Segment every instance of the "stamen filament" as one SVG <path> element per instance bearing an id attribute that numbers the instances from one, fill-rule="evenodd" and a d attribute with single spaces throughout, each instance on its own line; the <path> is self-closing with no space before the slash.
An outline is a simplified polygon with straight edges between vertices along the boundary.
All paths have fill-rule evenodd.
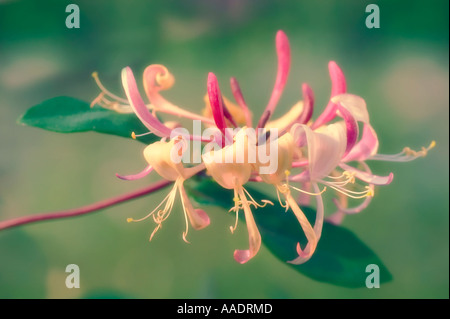
<path id="1" fill-rule="evenodd" d="M 112 93 L 103 86 L 98 76 L 98 72 L 93 72 L 92 75 L 96 83 L 102 92 L 108 96 L 114 99 L 123 103 L 127 104 L 129 103 L 127 99 L 122 98 Z M 130 110 L 132 113 L 131 107 Z"/>
<path id="2" fill-rule="evenodd" d="M 188 221 L 188 214 L 186 210 L 186 205 L 184 199 L 183 193 L 182 192 L 180 188 L 179 191 L 181 199 L 184 214 L 185 222 L 185 230 L 183 233 L 183 239 L 186 243 L 190 243 L 186 238 L 189 230 Z"/>
<path id="3" fill-rule="evenodd" d="M 256 207 L 262 208 L 269 204 L 273 206 L 273 203 L 271 201 L 267 200 L 260 200 L 265 204 L 258 204 L 256 201 L 247 190 L 243 187 L 242 188 L 247 195 L 250 199 L 250 201 L 248 201 Z"/>
<path id="4" fill-rule="evenodd" d="M 293 186 L 291 185 L 289 185 L 289 187 L 295 190 L 308 195 L 314 196 L 318 196 L 324 193 L 327 189 L 325 186 L 324 189 L 318 193 L 309 192 Z"/>
<path id="5" fill-rule="evenodd" d="M 177 186 L 176 183 L 175 184 L 173 187 L 171 192 L 169 192 L 169 193 L 154 210 L 144 217 L 139 219 L 127 218 L 127 222 L 139 222 L 144 220 L 151 216 L 156 211 L 162 206 L 171 195 L 173 191 Z"/>
<path id="6" fill-rule="evenodd" d="M 405 147 L 402 152 L 397 153 L 392 155 L 376 154 L 369 158 L 371 160 L 392 161 L 393 162 L 406 162 L 411 161 L 419 157 L 425 157 L 430 150 L 436 146 L 436 142 L 433 140 L 428 147 L 424 147 L 419 151 L 415 151 L 408 147 Z"/>
<path id="7" fill-rule="evenodd" d="M 334 186 L 327 184 L 329 187 L 351 198 L 358 199 L 364 198 L 369 196 L 373 196 L 373 190 L 371 189 L 367 189 L 366 191 L 358 192 L 351 191 L 340 187 L 341 186 Z M 354 196 L 356 195 L 361 195 L 359 196 Z"/>

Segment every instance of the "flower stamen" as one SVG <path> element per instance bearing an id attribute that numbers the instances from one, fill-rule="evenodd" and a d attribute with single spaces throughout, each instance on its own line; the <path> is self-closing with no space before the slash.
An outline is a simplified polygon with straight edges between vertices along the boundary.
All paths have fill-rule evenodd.
<path id="1" fill-rule="evenodd" d="M 435 147 L 437 143 L 433 140 L 428 147 L 424 147 L 419 151 L 415 151 L 408 147 L 405 147 L 402 152 L 395 154 L 392 155 L 376 154 L 369 158 L 371 160 L 394 161 L 392 162 L 405 162 L 414 160 L 419 157 L 425 157 L 429 151 Z"/>

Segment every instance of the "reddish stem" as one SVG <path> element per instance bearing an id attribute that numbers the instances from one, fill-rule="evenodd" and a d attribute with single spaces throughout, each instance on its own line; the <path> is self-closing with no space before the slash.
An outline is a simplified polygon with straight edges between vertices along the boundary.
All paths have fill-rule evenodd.
<path id="1" fill-rule="evenodd" d="M 103 209 L 108 207 L 140 197 L 161 189 L 172 183 L 172 181 L 162 180 L 147 187 L 127 194 L 121 195 L 77 208 L 67 210 L 21 217 L 16 218 L 0 222 L 0 230 L 41 221 L 79 216 Z"/>

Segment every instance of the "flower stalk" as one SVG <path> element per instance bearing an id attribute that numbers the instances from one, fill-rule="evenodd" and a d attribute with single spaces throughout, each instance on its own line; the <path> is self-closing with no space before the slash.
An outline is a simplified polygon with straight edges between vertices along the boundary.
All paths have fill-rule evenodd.
<path id="1" fill-rule="evenodd" d="M 98 202 L 77 208 L 47 213 L 25 216 L 12 219 L 0 222 L 0 230 L 2 230 L 28 224 L 51 220 L 56 220 L 60 219 L 80 216 L 99 211 L 115 205 L 139 198 L 152 193 L 169 186 L 172 182 L 165 180 L 161 180 L 149 186 L 136 191 L 106 199 Z"/>

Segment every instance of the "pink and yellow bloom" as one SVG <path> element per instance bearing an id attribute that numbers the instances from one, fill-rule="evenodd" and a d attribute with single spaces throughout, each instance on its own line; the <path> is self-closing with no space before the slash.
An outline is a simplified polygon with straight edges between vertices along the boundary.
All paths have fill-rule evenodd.
<path id="1" fill-rule="evenodd" d="M 173 189 L 159 206 L 140 221 L 152 216 L 157 226 L 152 234 L 161 227 L 163 221 L 170 215 L 177 192 L 180 196 L 186 221 L 186 229 L 182 236 L 186 240 L 189 222 L 196 229 L 205 228 L 211 221 L 202 209 L 194 209 L 183 186 L 184 181 L 203 171 L 221 186 L 234 192 L 234 202 L 230 210 L 236 212 L 236 224 L 231 229 L 233 233 L 237 226 L 237 217 L 240 211 L 244 212 L 249 239 L 249 249 L 234 251 L 234 259 L 240 263 L 245 263 L 256 255 L 261 245 L 261 237 L 251 209 L 257 209 L 273 203 L 267 200 L 258 204 L 244 186 L 249 183 L 264 183 L 269 185 L 277 195 L 280 205 L 287 211 L 291 210 L 307 238 L 306 246 L 297 245 L 297 256 L 289 263 L 298 264 L 306 262 L 313 256 L 319 242 L 325 217 L 323 195 L 326 190 L 332 190 L 338 195 L 333 200 L 339 210 L 328 218 L 331 222 L 339 223 L 344 215 L 357 213 L 367 207 L 375 193 L 375 185 L 389 185 L 393 179 L 392 172 L 385 176 L 374 175 L 366 161 L 370 160 L 407 161 L 426 155 L 435 143 L 417 153 L 406 147 L 401 153 L 393 155 L 378 154 L 379 143 L 376 132 L 370 122 L 366 103 L 361 97 L 347 93 L 347 84 L 343 72 L 335 62 L 328 63 L 332 86 L 330 99 L 324 111 L 313 121 L 314 93 L 308 84 L 302 84 L 303 101 L 297 102 L 284 116 L 271 120 L 288 79 L 291 55 L 289 41 L 284 31 L 278 31 L 276 37 L 276 49 L 278 60 L 278 70 L 271 96 L 256 125 L 253 130 L 253 115 L 244 98 L 237 80 L 231 77 L 230 84 L 236 104 L 222 96 L 216 76 L 212 73 L 208 74 L 207 85 L 206 108 L 201 115 L 190 112 L 166 100 L 159 92 L 173 87 L 174 76 L 163 65 L 151 65 L 145 69 L 143 78 L 145 91 L 150 103 L 146 105 L 139 93 L 132 71 L 128 67 L 122 70 L 122 81 L 127 99 L 123 99 L 111 93 L 102 86 L 95 73 L 94 77 L 103 92 L 92 102 L 119 112 L 134 112 L 151 134 L 157 135 L 161 140 L 146 147 L 143 153 L 148 165 L 140 174 L 119 177 L 128 181 L 141 178 L 154 170 L 164 179 L 174 182 Z M 171 136 L 173 122 L 162 122 L 155 116 L 159 113 L 200 121 L 205 127 L 216 128 L 217 134 L 213 136 L 182 134 Z M 182 157 L 185 148 L 192 140 L 204 143 L 215 143 L 215 147 L 204 153 L 198 165 L 187 166 L 173 159 Z M 299 205 L 308 202 L 311 196 L 315 198 L 317 214 L 313 225 L 307 220 Z M 358 206 L 350 208 L 346 207 L 346 197 L 363 200 Z M 263 154 L 278 165 L 274 171 L 264 171 L 268 164 Z M 299 196 L 293 196 L 292 190 L 299 192 Z M 358 164 L 361 168 L 354 167 L 352 163 Z"/>

